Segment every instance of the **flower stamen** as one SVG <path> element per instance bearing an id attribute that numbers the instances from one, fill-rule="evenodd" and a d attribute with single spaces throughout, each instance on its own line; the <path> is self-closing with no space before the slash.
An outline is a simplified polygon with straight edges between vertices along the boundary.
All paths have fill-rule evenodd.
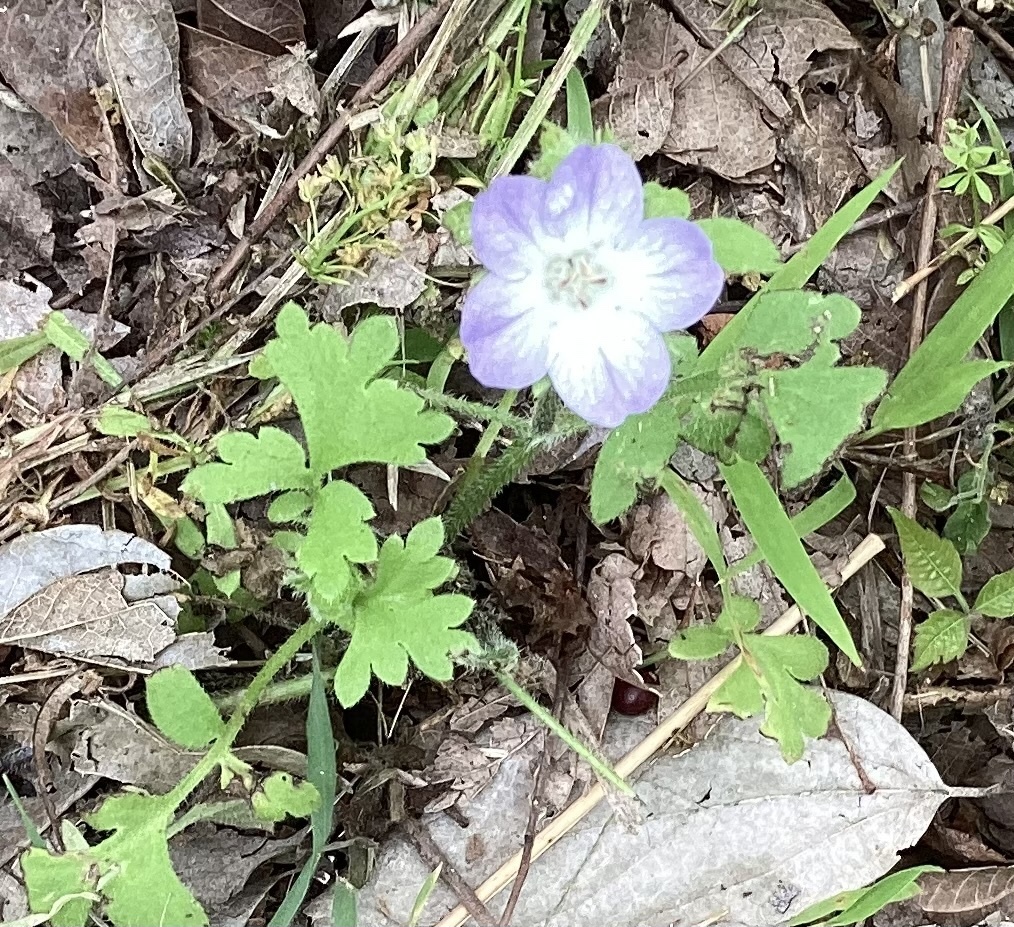
<path id="1" fill-rule="evenodd" d="M 547 262 L 544 275 L 545 286 L 552 298 L 580 309 L 588 309 L 610 287 L 612 282 L 610 277 L 586 250 L 572 254 L 554 257 Z"/>

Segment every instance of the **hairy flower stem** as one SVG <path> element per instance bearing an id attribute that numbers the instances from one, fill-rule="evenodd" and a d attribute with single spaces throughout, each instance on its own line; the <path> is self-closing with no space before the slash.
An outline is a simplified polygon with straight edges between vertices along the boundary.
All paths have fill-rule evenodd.
<path id="1" fill-rule="evenodd" d="M 485 458 L 488 454 L 501 430 L 503 418 L 510 410 L 517 398 L 518 390 L 510 389 L 505 392 L 496 408 L 497 417 L 491 420 L 481 438 L 472 457 L 472 462 Z"/>
<path id="2" fill-rule="evenodd" d="M 572 750 L 584 759 L 601 779 L 608 782 L 623 794 L 634 797 L 635 793 L 630 785 L 607 763 L 596 755 L 593 750 L 576 737 L 547 710 L 541 705 L 508 673 L 502 670 L 493 671 L 499 683 L 553 733 L 557 736 Z"/>
<path id="3" fill-rule="evenodd" d="M 311 618 L 296 630 L 263 665 L 240 698 L 238 703 L 228 720 L 224 731 L 214 742 L 208 751 L 194 767 L 165 797 L 166 805 L 174 809 L 183 803 L 190 794 L 228 755 L 232 746 L 251 712 L 257 705 L 273 679 L 324 626 L 325 622 L 318 618 Z"/>

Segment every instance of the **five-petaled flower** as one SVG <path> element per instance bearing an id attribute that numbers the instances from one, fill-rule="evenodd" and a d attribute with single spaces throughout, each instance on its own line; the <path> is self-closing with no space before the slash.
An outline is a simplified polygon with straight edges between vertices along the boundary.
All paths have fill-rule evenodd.
<path id="1" fill-rule="evenodd" d="M 671 375 L 671 360 L 661 333 L 684 329 L 702 318 L 715 304 L 725 280 L 706 235 L 691 222 L 676 218 L 644 218 L 642 183 L 632 159 L 615 145 L 579 146 L 562 161 L 548 182 L 524 175 L 499 178 L 476 198 L 471 220 L 474 248 L 486 271 L 464 300 L 461 334 L 473 375 L 482 385 L 505 389 L 529 386 L 547 375 L 566 406 L 591 423 L 612 428 L 632 414 L 648 410 L 663 395 Z"/>

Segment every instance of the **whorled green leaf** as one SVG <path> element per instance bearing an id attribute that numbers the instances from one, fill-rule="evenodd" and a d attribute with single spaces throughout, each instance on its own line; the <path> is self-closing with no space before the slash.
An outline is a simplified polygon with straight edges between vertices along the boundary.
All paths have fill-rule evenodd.
<path id="1" fill-rule="evenodd" d="M 328 601 L 333 601 L 346 594 L 353 579 L 352 563 L 370 563 L 376 560 L 378 555 L 376 536 L 366 522 L 374 517 L 375 513 L 369 500 L 359 489 L 346 481 L 336 480 L 325 485 L 315 498 L 309 518 L 307 535 L 297 551 L 297 562 L 312 584 L 315 594 Z"/>
<path id="2" fill-rule="evenodd" d="M 913 585 L 927 596 L 937 598 L 950 596 L 960 598 L 960 587 L 962 571 L 960 557 L 952 542 L 939 536 L 931 530 L 920 525 L 895 508 L 888 508 L 898 534 L 903 560 Z"/>
<path id="3" fill-rule="evenodd" d="M 307 817 L 320 806 L 321 797 L 316 788 L 308 781 L 297 781 L 287 772 L 275 771 L 266 778 L 252 796 L 252 806 L 257 817 L 268 822 L 279 822 L 287 817 L 300 818 Z"/>
<path id="4" fill-rule="evenodd" d="M 969 617 L 960 612 L 950 609 L 942 609 L 932 614 L 915 628 L 914 649 L 911 671 L 916 672 L 938 663 L 943 663 L 958 658 L 967 650 L 970 625 Z"/>
<path id="5" fill-rule="evenodd" d="M 153 723 L 170 740 L 189 750 L 198 750 L 204 748 L 223 733 L 225 725 L 217 708 L 191 671 L 181 666 L 170 666 L 151 675 L 146 682 L 146 704 Z"/>
<path id="6" fill-rule="evenodd" d="M 979 592 L 973 607 L 974 611 L 985 616 L 997 618 L 1005 618 L 1014 616 L 1014 569 L 991 577 Z"/>
<path id="7" fill-rule="evenodd" d="M 426 457 L 422 446 L 444 440 L 455 427 L 452 418 L 442 413 L 424 410 L 424 401 L 394 381 L 380 376 L 398 352 L 398 335 L 394 320 L 385 316 L 372 316 L 358 325 L 348 341 L 333 327 L 324 323 L 311 326 L 303 309 L 291 302 L 280 310 L 276 323 L 277 337 L 266 345 L 264 352 L 270 367 L 295 400 L 305 432 L 312 470 L 318 477 L 349 464 L 367 462 L 407 465 L 420 464 Z"/>
<path id="8" fill-rule="evenodd" d="M 316 484 L 316 478 L 307 467 L 304 451 L 297 440 L 286 432 L 274 427 L 262 427 L 256 436 L 245 432 L 229 432 L 222 435 L 217 443 L 217 452 L 222 461 L 198 466 L 184 480 L 181 488 L 186 493 L 206 503 L 229 503 L 253 498 L 282 490 L 308 490 Z"/>
<path id="9" fill-rule="evenodd" d="M 718 217 L 699 220 L 696 224 L 705 232 L 712 244 L 715 260 L 726 273 L 738 275 L 753 273 L 768 275 L 775 273 L 782 265 L 781 255 L 776 245 L 764 234 L 741 220 Z"/>
<path id="10" fill-rule="evenodd" d="M 116 927 L 139 927 L 155 923 L 179 927 L 201 927 L 209 922 L 203 909 L 174 871 L 168 852 L 167 828 L 175 809 L 164 797 L 139 794 L 122 794 L 107 798 L 96 812 L 86 815 L 87 822 L 97 830 L 115 832 L 93 848 L 101 868 L 105 917 Z"/>
<path id="11" fill-rule="evenodd" d="M 473 635 L 457 629 L 470 615 L 474 603 L 466 596 L 454 593 L 434 595 L 433 591 L 447 581 L 455 570 L 454 561 L 438 554 L 443 542 L 443 527 L 438 517 L 419 523 L 403 541 L 395 536 L 389 537 L 380 550 L 375 580 L 358 595 L 353 605 L 351 640 L 335 674 L 336 693 L 341 704 L 346 707 L 359 701 L 366 692 L 372 675 L 391 685 L 404 684 L 410 659 L 425 675 L 437 680 L 449 680 L 454 668 L 450 656 L 474 645 Z"/>

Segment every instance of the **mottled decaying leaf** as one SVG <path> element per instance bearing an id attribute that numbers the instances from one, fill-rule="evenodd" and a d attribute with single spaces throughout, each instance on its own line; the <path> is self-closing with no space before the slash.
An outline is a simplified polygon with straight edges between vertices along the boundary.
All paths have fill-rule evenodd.
<path id="1" fill-rule="evenodd" d="M 59 175 L 76 161 L 78 156 L 62 137 L 51 122 L 29 106 L 18 101 L 11 95 L 0 101 L 0 151 L 7 162 L 28 179 L 29 183 L 33 185 L 46 177 Z"/>
<path id="2" fill-rule="evenodd" d="M 107 153 L 107 143 L 103 137 L 100 116 L 91 89 L 105 83 L 96 59 L 97 29 L 79 0 L 13 0 L 3 5 L 0 15 L 0 74 L 21 98 L 50 120 L 67 142 L 81 154 L 90 157 Z"/>
<path id="3" fill-rule="evenodd" d="M 964 923 L 976 921 L 994 911 L 999 903 L 1009 898 L 1014 891 L 1014 867 L 1009 866 L 995 867 L 925 874 L 920 880 L 922 891 L 916 900 L 917 907 L 930 916 L 952 917 L 965 915 Z"/>
<path id="4" fill-rule="evenodd" d="M 37 193 L 32 189 L 29 179 L 4 158 L 0 157 L 0 274 L 16 280 L 21 271 L 37 266 L 47 266 L 53 255 L 54 237 L 52 230 L 52 218 L 44 209 Z"/>
<path id="5" fill-rule="evenodd" d="M 59 579 L 8 613 L 0 622 L 0 643 L 21 645 L 27 648 L 60 655 L 90 657 L 116 657 L 133 662 L 148 662 L 176 638 L 173 618 L 153 601 L 127 602 L 123 595 L 124 577 L 115 570 L 107 570 Z"/>
<path id="6" fill-rule="evenodd" d="M 427 285 L 426 270 L 430 255 L 430 249 L 427 236 L 413 232 L 406 221 L 398 220 L 389 227 L 386 238 L 394 248 L 394 253 L 373 251 L 364 269 L 365 276 L 358 274 L 352 276 L 346 285 L 338 288 L 330 311 L 337 312 L 347 307 L 367 303 L 386 308 L 404 309 L 423 293 Z"/>
<path id="7" fill-rule="evenodd" d="M 100 51 L 103 67 L 120 103 L 120 110 L 128 130 L 143 155 L 152 156 L 170 167 L 185 165 L 190 157 L 192 130 L 183 100 L 180 82 L 179 53 L 179 36 L 171 0 L 102 0 Z"/>
<path id="8" fill-rule="evenodd" d="M 237 44 L 271 56 L 284 54 L 288 47 L 304 41 L 305 20 L 300 0 L 198 0 L 197 6 L 198 24 L 201 29 Z"/>
<path id="9" fill-rule="evenodd" d="M 639 686 L 645 682 L 637 670 L 642 660 L 641 648 L 636 643 L 630 622 L 638 613 L 634 579 L 639 566 L 621 554 L 610 554 L 593 570 L 588 583 L 587 597 L 596 621 L 589 632 L 588 646 L 595 658 L 615 676 Z"/>

